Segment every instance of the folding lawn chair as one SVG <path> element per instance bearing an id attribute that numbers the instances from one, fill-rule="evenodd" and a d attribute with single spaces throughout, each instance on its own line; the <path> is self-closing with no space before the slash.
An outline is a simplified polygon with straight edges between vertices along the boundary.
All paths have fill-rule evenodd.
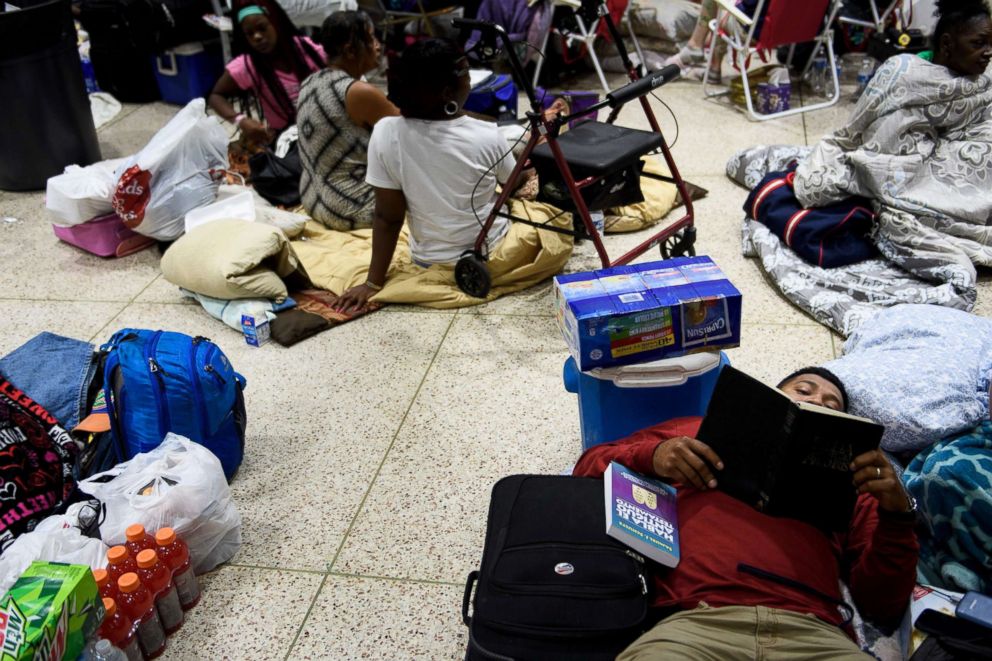
<path id="1" fill-rule="evenodd" d="M 385 18 L 379 22 L 378 26 L 384 30 L 399 26 L 404 26 L 413 21 L 418 21 L 429 38 L 435 36 L 432 20 L 444 16 L 449 16 L 461 9 L 455 4 L 431 11 L 426 10 L 422 0 L 416 0 L 413 6 L 407 9 L 397 9 L 385 0 L 377 0 L 380 11 Z"/>
<path id="2" fill-rule="evenodd" d="M 851 25 L 879 32 L 883 31 L 896 14 L 897 9 L 904 5 L 905 0 L 892 0 L 881 12 L 877 0 L 869 0 L 868 7 L 871 13 L 871 21 L 853 16 L 848 16 L 841 13 L 844 8 L 844 2 L 840 0 L 834 0 L 827 22 L 828 25 Z M 804 77 L 823 47 L 823 42 L 818 42 L 806 63 L 802 72 Z"/>
<path id="3" fill-rule="evenodd" d="M 600 17 L 580 11 L 582 4 L 579 0 L 546 0 L 552 3 L 552 10 L 570 13 L 575 21 L 575 28 L 555 27 L 554 20 L 549 24 L 548 29 L 543 35 L 539 50 L 542 56 L 538 58 L 533 78 L 533 86 L 538 86 L 547 46 L 552 33 L 557 32 L 565 39 L 568 46 L 577 41 L 583 44 L 605 92 L 611 91 L 594 48 L 596 38 L 602 33 Z M 643 53 L 629 17 L 633 2 L 629 0 L 625 4 L 620 23 L 626 21 L 631 41 L 643 66 L 644 60 Z"/>
<path id="4" fill-rule="evenodd" d="M 485 251 L 487 235 L 497 216 L 551 231 L 591 239 L 604 267 L 626 264 L 658 245 L 664 258 L 694 253 L 695 229 L 692 201 L 649 103 L 644 97 L 659 86 L 679 76 L 678 66 L 670 66 L 640 77 L 630 59 L 618 30 L 601 0 L 583 0 L 581 10 L 586 25 L 601 20 L 609 31 L 631 82 L 606 94 L 605 100 L 565 116 L 545 117 L 541 105 L 504 28 L 491 22 L 457 19 L 452 25 L 480 31 L 482 37 L 475 48 L 479 53 L 505 51 L 515 80 L 528 97 L 531 109 L 526 113 L 530 129 L 530 137 L 509 178 L 484 222 L 473 249 L 465 252 L 456 264 L 455 279 L 461 290 L 475 297 L 485 297 L 492 286 Z M 612 262 L 588 212 L 643 201 L 640 183 L 643 156 L 661 152 L 671 176 L 642 174 L 675 184 L 685 205 L 686 214 Z M 503 208 L 524 170 L 535 166 L 540 182 L 538 199 L 559 208 L 559 213 L 546 222 L 538 223 L 504 212 Z M 638 99 L 652 129 L 647 131 L 613 125 L 622 106 Z M 560 129 L 570 121 L 607 107 L 612 109 L 606 122 L 586 121 L 561 134 Z M 572 228 L 557 227 L 553 222 L 563 214 L 571 214 L 576 220 Z"/>
<path id="5" fill-rule="evenodd" d="M 722 39 L 730 49 L 733 64 L 741 77 L 747 110 L 750 117 L 760 121 L 826 108 L 836 104 L 840 97 L 840 88 L 833 46 L 833 32 L 830 24 L 824 24 L 830 0 L 806 0 L 799 2 L 788 0 L 759 0 L 753 18 L 738 10 L 732 0 L 715 0 L 722 7 L 713 27 L 713 40 Z M 828 100 L 766 114 L 757 113 L 754 108 L 747 71 L 751 57 L 785 46 L 791 46 L 815 40 L 818 48 L 825 47 L 828 54 L 828 66 L 832 83 L 832 94 Z M 704 75 L 703 86 L 707 98 L 727 94 L 727 90 L 711 91 L 711 85 Z M 710 47 L 707 59 L 707 72 L 711 68 L 716 47 Z M 757 19 L 763 15 L 763 22 Z"/>

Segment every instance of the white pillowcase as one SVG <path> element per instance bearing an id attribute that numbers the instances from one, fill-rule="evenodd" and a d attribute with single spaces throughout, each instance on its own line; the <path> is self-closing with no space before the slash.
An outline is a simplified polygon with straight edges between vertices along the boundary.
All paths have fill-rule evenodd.
<path id="1" fill-rule="evenodd" d="M 915 451 L 928 446 L 948 436 L 970 428 L 989 416 L 989 389 L 992 370 L 992 320 L 954 309 L 933 305 L 906 305 L 887 308 L 863 323 L 845 342 L 845 356 L 823 365 L 841 379 L 848 393 L 851 413 L 873 419 L 886 426 L 881 447 L 892 452 Z"/>

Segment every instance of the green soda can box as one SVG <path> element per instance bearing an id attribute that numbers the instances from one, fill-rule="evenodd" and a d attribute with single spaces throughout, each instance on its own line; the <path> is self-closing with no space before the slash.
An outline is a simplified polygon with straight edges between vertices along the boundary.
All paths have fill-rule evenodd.
<path id="1" fill-rule="evenodd" d="M 90 566 L 34 561 L 0 601 L 0 661 L 46 661 L 75 660 L 81 653 L 86 643 L 103 621 L 104 610 Z"/>
<path id="2" fill-rule="evenodd" d="M 710 257 L 694 256 L 647 263 L 612 267 L 595 271 L 555 276 L 554 282 L 557 321 L 568 347 L 580 370 L 641 363 L 703 351 L 715 351 L 740 345 L 742 296 Z"/>

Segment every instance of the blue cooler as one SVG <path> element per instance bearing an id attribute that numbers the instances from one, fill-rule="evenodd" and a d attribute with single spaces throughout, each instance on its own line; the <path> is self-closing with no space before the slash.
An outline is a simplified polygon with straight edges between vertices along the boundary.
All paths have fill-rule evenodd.
<path id="1" fill-rule="evenodd" d="M 578 394 L 583 449 L 599 444 L 618 440 L 640 430 L 676 417 L 704 415 L 721 367 L 730 362 L 724 353 L 704 352 L 651 362 L 608 368 L 596 368 L 586 372 L 580 372 L 571 356 L 565 363 L 563 373 L 565 389 L 569 392 Z"/>
<path id="2" fill-rule="evenodd" d="M 162 99 L 170 104 L 185 105 L 194 98 L 207 97 L 224 70 L 223 57 L 219 48 L 214 44 L 204 44 L 196 42 L 181 45 L 156 57 L 154 69 Z"/>

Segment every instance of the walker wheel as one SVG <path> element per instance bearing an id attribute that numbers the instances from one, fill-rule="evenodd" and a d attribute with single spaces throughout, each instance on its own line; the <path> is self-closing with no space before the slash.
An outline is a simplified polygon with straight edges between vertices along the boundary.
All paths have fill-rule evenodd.
<path id="1" fill-rule="evenodd" d="M 695 228 L 691 226 L 683 230 L 681 230 L 664 240 L 660 245 L 660 251 L 663 259 L 669 259 L 673 257 L 686 256 L 696 256 L 694 245 L 696 237 L 696 232 Z"/>
<path id="2" fill-rule="evenodd" d="M 474 250 L 463 252 L 455 267 L 455 279 L 458 286 L 464 293 L 477 298 L 485 298 L 490 291 L 492 284 L 491 276 L 484 257 Z"/>

